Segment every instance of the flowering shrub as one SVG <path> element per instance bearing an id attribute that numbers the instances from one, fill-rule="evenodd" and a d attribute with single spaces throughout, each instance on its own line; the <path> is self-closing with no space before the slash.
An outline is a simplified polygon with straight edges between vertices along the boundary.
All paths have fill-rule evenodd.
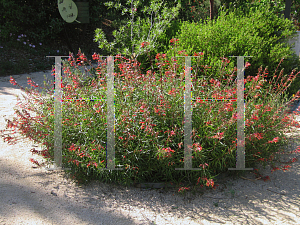
<path id="1" fill-rule="evenodd" d="M 215 186 L 213 179 L 219 173 L 236 167 L 236 123 L 237 119 L 236 102 L 217 101 L 213 102 L 203 101 L 204 98 L 236 98 L 235 70 L 230 74 L 223 74 L 226 69 L 227 58 L 223 59 L 224 63 L 222 68 L 219 72 L 228 83 L 224 87 L 218 79 L 197 78 L 192 74 L 193 98 L 197 100 L 193 102 L 192 127 L 193 150 L 192 155 L 192 167 L 201 169 L 198 171 L 183 171 L 174 169 L 184 167 L 183 131 L 184 117 L 183 97 L 184 83 L 177 75 L 185 71 L 177 71 L 178 67 L 184 63 L 184 58 L 178 60 L 168 59 L 166 55 L 157 54 L 156 59 L 157 66 L 161 69 L 159 75 L 149 70 L 146 75 L 139 72 L 139 62 L 117 56 L 115 60 L 115 157 L 116 168 L 124 168 L 120 171 L 103 171 L 107 164 L 106 155 L 106 131 L 107 127 L 106 118 L 107 106 L 105 102 L 106 88 L 106 63 L 97 53 L 92 56 L 98 63 L 98 67 L 92 68 L 97 77 L 87 79 L 81 69 L 90 63 L 80 51 L 77 58 L 72 55 L 64 63 L 63 70 L 65 75 L 62 81 L 63 96 L 62 109 L 62 118 L 63 162 L 64 166 L 70 168 L 71 175 L 79 182 L 85 182 L 94 179 L 125 184 L 131 184 L 135 182 L 170 182 L 177 183 L 184 181 L 211 187 Z M 283 85 L 282 89 L 263 89 L 266 70 L 259 69 L 257 76 L 249 76 L 244 80 L 245 86 L 245 150 L 246 168 L 254 167 L 259 163 L 270 163 L 275 170 L 276 154 L 282 151 L 281 147 L 288 142 L 283 132 L 289 127 L 298 125 L 291 115 L 287 115 L 278 91 L 282 91 L 298 76 L 282 77 L 280 85 L 276 82 L 273 86 L 279 86 Z M 44 97 L 34 90 L 27 90 L 28 98 L 25 103 L 18 103 L 22 110 L 16 109 L 18 118 L 7 122 L 7 131 L 11 128 L 20 130 L 23 135 L 46 147 L 41 154 L 53 160 L 54 142 L 53 138 L 54 128 L 54 106 L 53 99 Z M 4 140 L 11 143 L 18 140 L 6 134 L 4 129 L 2 136 Z M 48 88 L 48 96 L 53 95 L 54 89 Z M 30 116 L 29 111 L 37 112 L 37 117 Z M 10 83 L 18 85 L 13 78 Z M 32 86 L 41 88 L 32 81 Z M 97 99 L 93 101 L 79 99 Z M 193 71 L 197 65 L 192 65 Z M 39 153 L 36 149 L 32 152 Z M 92 70 L 85 68 L 87 72 Z"/>

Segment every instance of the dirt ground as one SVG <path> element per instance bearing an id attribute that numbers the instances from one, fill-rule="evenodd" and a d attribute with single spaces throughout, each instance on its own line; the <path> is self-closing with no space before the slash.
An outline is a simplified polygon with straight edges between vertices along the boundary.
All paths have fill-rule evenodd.
<path id="1" fill-rule="evenodd" d="M 287 171 L 276 171 L 272 173 L 270 167 L 263 168 L 262 175 L 271 177 L 269 181 L 255 180 L 255 176 L 250 170 L 241 178 L 232 178 L 225 175 L 218 181 L 220 186 L 215 190 L 208 190 L 201 194 L 193 195 L 189 193 L 185 196 L 178 196 L 172 190 L 147 189 L 132 187 L 122 187 L 104 184 L 100 182 L 93 182 L 87 186 L 78 186 L 64 176 L 64 171 L 49 171 L 44 168 L 35 168 L 28 158 L 34 158 L 30 151 L 33 147 L 40 148 L 27 139 L 15 145 L 9 145 L 0 138 L 0 224 L 50 224 L 130 224 L 241 224 L 300 224 L 300 167 L 299 160 L 292 164 L 292 168 Z M 19 89 L 9 83 L 9 77 L 2 77 L 0 81 L 0 131 L 5 127 L 4 119 L 13 117 L 13 108 L 17 101 L 14 95 L 22 93 Z M 13 76 L 17 82 L 24 87 L 27 82 L 26 76 L 30 76 L 35 82 L 42 84 L 44 73 L 51 79 L 50 71 Z M 300 140 L 285 147 L 287 151 L 296 150 L 300 145 Z M 282 155 L 282 161 L 287 161 L 292 157 L 300 157 L 295 154 L 290 156 Z M 293 134 L 299 137 L 300 129 L 296 129 Z"/>

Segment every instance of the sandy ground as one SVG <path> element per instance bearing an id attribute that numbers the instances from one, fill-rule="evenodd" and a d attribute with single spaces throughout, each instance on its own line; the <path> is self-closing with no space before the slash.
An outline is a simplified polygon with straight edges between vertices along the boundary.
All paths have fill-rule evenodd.
<path id="1" fill-rule="evenodd" d="M 29 150 L 34 147 L 39 148 L 27 139 L 15 145 L 9 145 L 0 138 L 0 224 L 87 224 L 195 224 L 300 224 L 300 167 L 299 160 L 293 164 L 289 171 L 276 171 L 271 174 L 269 166 L 262 170 L 262 175 L 271 177 L 269 181 L 255 180 L 255 175 L 249 171 L 243 176 L 249 180 L 224 176 L 216 182 L 220 185 L 216 190 L 207 190 L 194 196 L 190 192 L 185 196 L 177 196 L 174 190 L 146 189 L 131 187 L 127 188 L 104 184 L 100 182 L 94 182 L 87 186 L 78 186 L 65 176 L 63 171 L 48 171 L 44 168 L 35 168 L 28 158 L 34 158 Z M 4 119 L 13 117 L 14 113 L 13 108 L 17 101 L 14 95 L 20 94 L 21 90 L 9 83 L 9 77 L 1 77 L 0 82 L 0 130 L 4 129 Z M 25 87 L 27 83 L 27 76 L 31 77 L 37 83 L 42 84 L 44 73 L 51 79 L 50 71 L 13 76 L 19 84 Z M 300 141 L 286 146 L 286 150 L 296 150 L 300 145 Z M 282 161 L 287 161 L 293 157 L 299 157 L 295 154 L 288 156 L 282 155 Z M 300 129 L 296 129 L 294 135 L 299 136 Z"/>

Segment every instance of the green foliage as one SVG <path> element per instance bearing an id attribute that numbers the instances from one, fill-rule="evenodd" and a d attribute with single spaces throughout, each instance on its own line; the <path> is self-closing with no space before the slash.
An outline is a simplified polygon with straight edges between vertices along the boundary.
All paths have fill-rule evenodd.
<path id="1" fill-rule="evenodd" d="M 179 41 L 175 49 L 169 50 L 167 55 L 178 55 L 180 51 L 185 51 L 185 55 L 192 55 L 196 52 L 204 52 L 204 65 L 208 65 L 211 67 L 210 74 L 217 74 L 216 72 L 220 67 L 220 58 L 232 56 L 254 56 L 251 58 L 244 59 L 252 64 L 245 72 L 245 78 L 249 75 L 255 76 L 260 66 L 267 67 L 270 73 L 267 78 L 271 78 L 282 58 L 285 59 L 279 68 L 279 72 L 283 67 L 286 73 L 290 73 L 300 63 L 297 57 L 292 51 L 290 46 L 286 44 L 288 38 L 296 33 L 295 28 L 291 21 L 277 17 L 269 7 L 264 8 L 261 6 L 252 8 L 249 13 L 245 15 L 237 9 L 232 12 L 226 10 L 220 11 L 220 16 L 214 21 L 207 20 L 194 23 L 184 22 L 177 37 Z M 232 70 L 236 64 L 236 60 L 228 58 L 232 61 L 228 68 Z M 202 75 L 200 71 L 198 75 Z"/>
<path id="2" fill-rule="evenodd" d="M 149 55 L 140 55 L 137 59 L 141 64 L 142 72 L 147 73 L 145 72 L 149 70 L 154 68 L 152 68 L 153 64 L 153 61 L 158 52 L 166 52 L 169 50 L 170 44 L 170 40 L 174 38 L 177 34 L 180 29 L 183 22 L 183 21 L 177 19 L 170 22 L 170 26 L 166 29 L 164 33 L 157 38 L 157 43 L 156 48 L 149 52 Z"/>
<path id="3" fill-rule="evenodd" d="M 276 14 L 282 13 L 282 15 L 285 8 L 285 1 L 283 0 L 276 1 L 276 4 L 274 1 L 270 0 L 232 0 L 222 0 L 223 6 L 231 11 L 233 11 L 236 9 L 244 13 L 249 13 L 249 12 L 251 8 L 268 7 L 272 8 L 272 11 Z"/>
<path id="4" fill-rule="evenodd" d="M 222 4 L 221 2 L 222 7 L 224 7 L 232 11 L 237 8 L 244 13 L 247 13 L 251 7 L 257 7 L 261 5 L 261 6 L 265 7 L 270 6 L 276 15 L 280 16 L 284 16 L 285 6 L 285 0 L 275 0 L 277 1 L 269 0 L 221 0 Z M 300 17 L 300 0 L 293 0 L 291 6 L 291 10 L 290 17 L 291 21 L 293 21 L 299 31 L 300 29 L 300 25 L 299 21 Z"/>
<path id="5" fill-rule="evenodd" d="M 122 9 L 122 15 L 130 11 L 130 16 L 128 21 L 124 21 L 126 24 L 119 28 L 119 31 L 115 30 L 113 33 L 115 40 L 112 42 L 108 42 L 102 29 L 98 28 L 95 32 L 95 42 L 99 43 L 99 49 L 105 49 L 112 53 L 113 55 L 120 54 L 127 56 L 131 56 L 133 53 L 137 57 L 150 51 L 157 47 L 157 43 L 156 40 L 164 33 L 165 29 L 170 26 L 170 21 L 174 19 L 178 15 L 178 11 L 180 7 L 180 3 L 175 7 L 171 9 L 167 8 L 166 5 L 159 1 L 155 0 L 151 2 L 150 7 L 146 6 L 141 11 L 145 14 L 149 15 L 149 17 L 143 18 L 138 17 L 136 20 L 134 20 L 137 9 L 140 5 L 140 1 L 128 1 L 127 4 L 131 6 L 128 8 L 122 7 L 121 3 L 117 3 L 109 2 L 105 4 L 109 8 L 115 7 L 117 9 Z M 149 44 L 145 48 L 141 47 L 142 42 L 148 42 Z"/>

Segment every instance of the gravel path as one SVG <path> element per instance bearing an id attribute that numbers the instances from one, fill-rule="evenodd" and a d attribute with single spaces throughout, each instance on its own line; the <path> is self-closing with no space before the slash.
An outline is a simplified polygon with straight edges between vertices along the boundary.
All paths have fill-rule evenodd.
<path id="1" fill-rule="evenodd" d="M 207 224 L 300 224 L 300 166 L 299 161 L 293 163 L 289 171 L 278 171 L 271 173 L 269 166 L 262 170 L 263 175 L 271 177 L 269 181 L 255 180 L 255 175 L 251 172 L 247 172 L 243 177 L 248 179 L 226 177 L 226 174 L 217 182 L 220 186 L 215 190 L 207 190 L 194 196 L 190 192 L 185 196 L 177 196 L 174 190 L 150 190 L 133 187 L 121 187 L 94 182 L 87 186 L 78 186 L 64 176 L 64 172 L 58 171 L 48 171 L 44 168 L 34 168 L 29 159 L 33 157 L 29 150 L 36 146 L 28 139 L 14 145 L 9 145 L 0 138 L 0 224 L 60 224 L 108 224 Z M 5 127 L 4 119 L 13 117 L 13 108 L 16 103 L 15 94 L 20 94 L 21 90 L 9 83 L 9 77 L 0 78 L 0 130 Z M 18 75 L 14 76 L 17 82 L 24 87 L 27 82 L 26 76 L 30 76 L 37 83 L 42 84 L 43 72 L 24 75 Z M 300 144 L 300 140 L 296 143 L 291 143 L 286 149 L 295 151 Z M 294 135 L 298 135 L 300 129 L 296 129 Z M 47 76 L 51 78 L 50 71 L 46 71 Z"/>

